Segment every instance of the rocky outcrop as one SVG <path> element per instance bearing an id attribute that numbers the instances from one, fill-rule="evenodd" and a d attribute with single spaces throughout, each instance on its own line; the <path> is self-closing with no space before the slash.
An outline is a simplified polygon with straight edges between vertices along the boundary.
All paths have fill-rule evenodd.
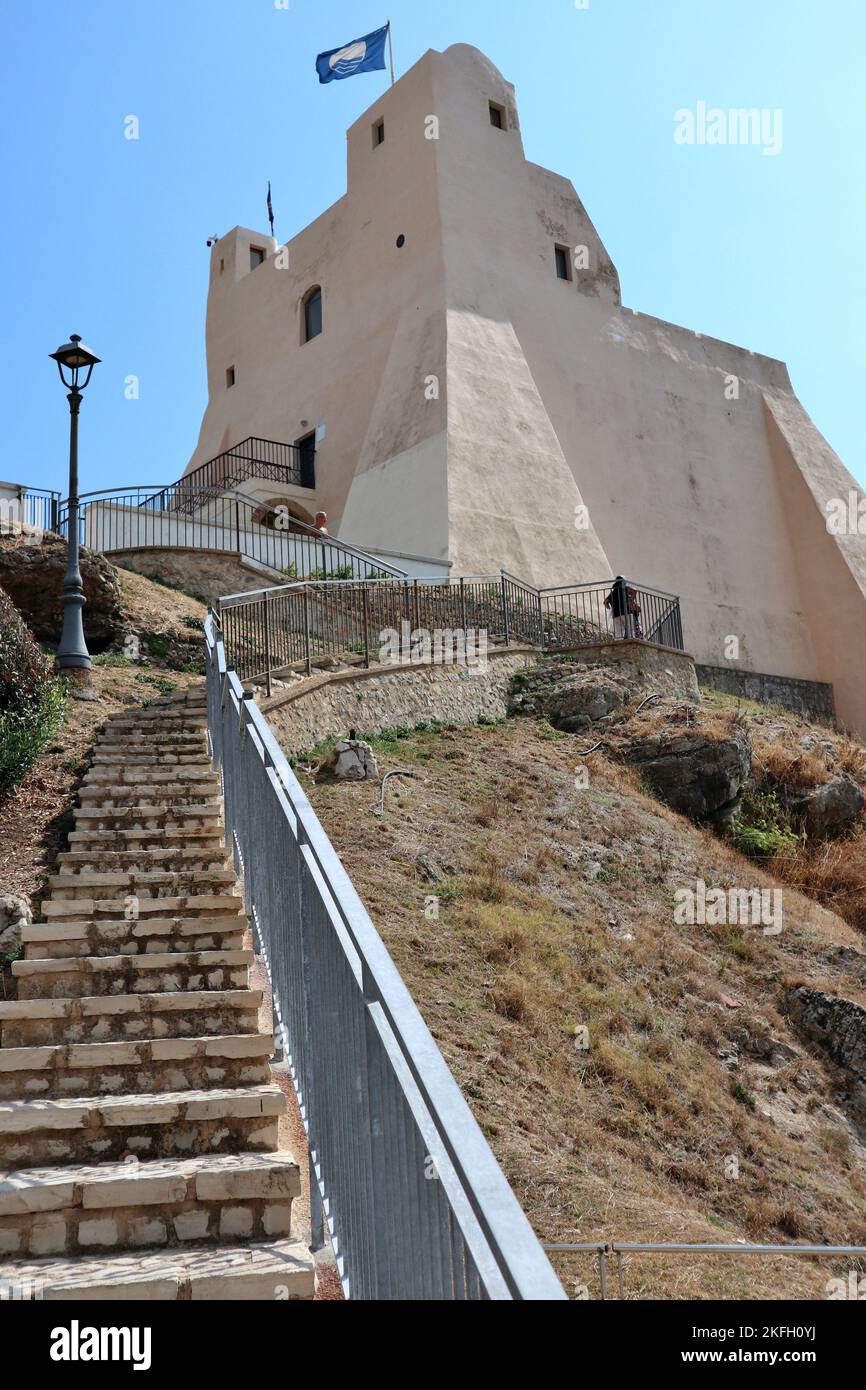
<path id="1" fill-rule="evenodd" d="M 554 727 L 567 732 L 580 732 L 610 715 L 638 696 L 641 687 L 614 668 L 586 668 L 563 665 L 561 669 L 549 666 L 531 675 L 516 678 L 509 708 L 511 713 L 530 714 L 546 717 Z"/>
<path id="2" fill-rule="evenodd" d="M 379 772 L 375 756 L 370 744 L 350 737 L 336 743 L 327 757 L 317 770 L 317 776 L 332 777 L 338 780 L 357 782 L 367 780 L 378 780 Z"/>
<path id="3" fill-rule="evenodd" d="M 726 737 L 712 738 L 706 733 L 693 730 L 668 731 L 627 741 L 621 745 L 620 752 L 625 761 L 637 767 L 659 796 L 676 810 L 696 821 L 712 818 L 727 819 L 734 813 L 741 792 L 751 773 L 751 746 L 745 732 L 735 727 Z"/>
<path id="4" fill-rule="evenodd" d="M 33 915 L 27 899 L 12 895 L 0 896 L 0 957 L 14 956 L 20 948 L 23 928 L 31 924 Z"/>
<path id="5" fill-rule="evenodd" d="M 866 1009 L 854 1002 L 807 986 L 799 986 L 786 991 L 783 1005 L 804 1037 L 816 1045 L 841 1068 L 844 1076 L 848 1111 L 862 1132 L 866 1135 Z"/>
<path id="6" fill-rule="evenodd" d="M 0 536 L 0 585 L 8 594 L 38 641 L 57 644 L 62 625 L 62 588 L 67 562 L 66 542 L 49 532 L 36 534 L 26 533 Z M 123 615 L 120 590 L 116 572 L 104 557 L 87 549 L 82 549 L 80 555 L 81 570 L 87 603 L 84 612 L 86 638 L 91 652 L 103 651 L 123 633 Z"/>
<path id="7" fill-rule="evenodd" d="M 816 786 L 790 800 L 790 809 L 792 816 L 802 827 L 811 838 L 822 838 L 838 834 L 848 828 L 866 807 L 866 798 L 857 783 L 846 774 L 830 782 Z"/>

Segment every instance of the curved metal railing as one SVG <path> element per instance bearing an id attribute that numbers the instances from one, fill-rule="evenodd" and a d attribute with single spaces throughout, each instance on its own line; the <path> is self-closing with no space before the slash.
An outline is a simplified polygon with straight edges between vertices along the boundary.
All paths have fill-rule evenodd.
<path id="1" fill-rule="evenodd" d="M 144 549 L 189 549 L 231 554 L 287 579 L 365 579 L 378 576 L 402 577 L 404 572 L 295 518 L 284 508 L 274 508 L 236 491 L 211 492 L 192 513 L 184 508 L 188 499 L 183 484 L 104 490 L 83 495 L 79 500 L 79 543 L 109 556 Z M 56 529 L 65 536 L 68 530 L 68 498 L 59 504 Z"/>

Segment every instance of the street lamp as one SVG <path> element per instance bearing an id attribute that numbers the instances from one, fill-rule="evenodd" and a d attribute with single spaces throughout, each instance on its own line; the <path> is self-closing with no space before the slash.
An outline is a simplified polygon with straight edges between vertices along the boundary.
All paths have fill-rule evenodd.
<path id="1" fill-rule="evenodd" d="M 90 670 L 92 662 L 85 641 L 82 610 L 86 602 L 79 563 L 78 432 L 78 419 L 82 393 L 89 383 L 93 368 L 101 360 L 83 345 L 79 335 L 71 335 L 70 341 L 49 356 L 57 362 L 61 380 L 67 389 L 70 409 L 70 449 L 67 517 L 68 535 L 68 563 L 63 585 L 63 626 L 56 664 L 58 670 Z"/>

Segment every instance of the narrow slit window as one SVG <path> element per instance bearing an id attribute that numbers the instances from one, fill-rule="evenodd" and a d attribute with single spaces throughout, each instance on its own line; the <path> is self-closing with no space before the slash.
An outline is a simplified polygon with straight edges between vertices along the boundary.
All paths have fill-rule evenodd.
<path id="1" fill-rule="evenodd" d="M 384 119 L 380 119 L 379 121 L 375 122 L 372 129 L 373 133 L 373 147 L 377 148 L 385 142 L 385 123 Z"/>
<path id="2" fill-rule="evenodd" d="M 226 385 L 227 389 L 234 387 L 236 380 L 236 370 L 233 365 L 226 370 Z"/>
<path id="3" fill-rule="evenodd" d="M 494 102 L 489 102 L 490 123 L 494 128 L 502 130 L 506 129 L 506 119 L 504 107 Z"/>
<path id="4" fill-rule="evenodd" d="M 557 244 L 555 248 L 556 274 L 560 280 L 569 281 L 572 279 L 570 254 L 569 248 Z"/>

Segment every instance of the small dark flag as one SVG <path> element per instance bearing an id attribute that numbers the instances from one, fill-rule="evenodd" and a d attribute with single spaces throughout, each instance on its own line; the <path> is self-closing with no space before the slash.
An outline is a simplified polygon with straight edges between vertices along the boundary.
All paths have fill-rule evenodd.
<path id="1" fill-rule="evenodd" d="M 274 216 L 271 192 L 271 184 L 269 180 L 268 186 L 267 203 L 269 222 L 270 222 L 271 236 L 274 237 Z"/>

